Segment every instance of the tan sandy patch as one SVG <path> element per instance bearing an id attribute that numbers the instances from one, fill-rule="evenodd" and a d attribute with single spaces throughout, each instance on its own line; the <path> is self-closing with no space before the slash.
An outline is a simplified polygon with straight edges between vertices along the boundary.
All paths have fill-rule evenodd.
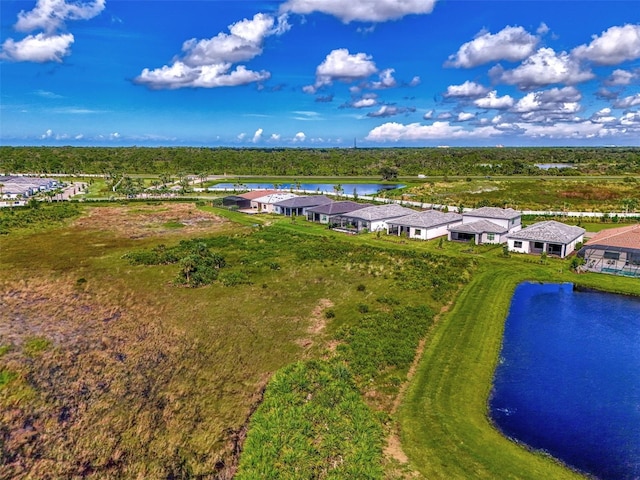
<path id="1" fill-rule="evenodd" d="M 74 222 L 74 227 L 88 229 L 113 231 L 130 238 L 140 238 L 149 236 L 178 234 L 183 235 L 195 232 L 202 232 L 220 229 L 221 226 L 228 224 L 227 220 L 214 214 L 200 210 L 195 205 L 187 203 L 164 203 L 160 205 L 146 205 L 134 204 L 123 206 L 115 206 L 97 207 L 89 209 L 88 213 Z"/>

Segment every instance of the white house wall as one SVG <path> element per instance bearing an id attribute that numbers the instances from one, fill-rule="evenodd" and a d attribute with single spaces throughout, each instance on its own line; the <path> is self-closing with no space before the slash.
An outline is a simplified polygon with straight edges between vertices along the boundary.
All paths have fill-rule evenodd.
<path id="1" fill-rule="evenodd" d="M 529 253 L 530 251 L 530 242 L 526 240 L 520 240 L 508 239 L 508 245 L 509 251 L 519 253 Z M 521 242 L 521 247 L 516 247 L 515 244 L 517 242 Z"/>
<path id="2" fill-rule="evenodd" d="M 583 243 L 584 237 L 582 234 L 581 236 L 576 239 L 566 246 L 565 251 L 565 256 L 569 255 L 571 253 L 575 250 L 577 244 L 579 243 Z"/>
<path id="3" fill-rule="evenodd" d="M 490 233 L 489 233 L 484 232 L 481 236 L 480 243 L 483 244 L 500 244 L 505 242 L 506 240 L 506 233 L 502 235 L 498 233 L 493 233 L 494 237 L 492 241 L 489 237 Z"/>

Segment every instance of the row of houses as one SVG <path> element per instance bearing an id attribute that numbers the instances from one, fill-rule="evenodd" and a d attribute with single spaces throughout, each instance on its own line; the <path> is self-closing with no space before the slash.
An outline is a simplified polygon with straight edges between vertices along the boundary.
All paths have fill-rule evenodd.
<path id="1" fill-rule="evenodd" d="M 55 190 L 60 186 L 57 180 L 49 178 L 18 176 L 6 176 L 0 176 L 0 199 L 13 200 L 23 198 L 27 198 L 43 191 Z"/>
<path id="2" fill-rule="evenodd" d="M 521 221 L 521 213 L 511 208 L 484 207 L 460 214 L 432 210 L 418 211 L 396 204 L 373 205 L 347 201 L 335 201 L 323 195 L 300 196 L 276 191 L 255 191 L 244 194 L 230 196 L 223 198 L 223 205 L 236 208 L 247 213 L 273 213 L 288 216 L 304 216 L 310 221 L 326 224 L 337 230 L 352 233 L 383 231 L 390 235 L 403 236 L 414 239 L 427 240 L 446 236 L 449 241 L 472 242 L 476 244 L 507 244 L 510 251 L 523 253 L 538 254 L 545 253 L 563 258 L 573 252 L 584 240 L 585 229 L 553 221 L 540 222 L 523 229 Z"/>

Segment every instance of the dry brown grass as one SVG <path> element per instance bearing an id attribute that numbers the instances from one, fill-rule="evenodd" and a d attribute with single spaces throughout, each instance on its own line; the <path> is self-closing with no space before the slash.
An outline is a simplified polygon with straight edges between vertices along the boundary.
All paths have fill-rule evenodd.
<path id="1" fill-rule="evenodd" d="M 151 205 L 137 204 L 122 206 L 97 207 L 89 210 L 87 214 L 74 222 L 73 227 L 80 229 L 99 230 L 108 230 L 120 236 L 131 238 L 140 238 L 158 235 L 181 235 L 216 231 L 229 224 L 227 220 L 208 212 L 197 209 L 193 204 L 179 203 L 167 203 L 160 205 Z"/>
<path id="2" fill-rule="evenodd" d="M 11 380 L 0 388 L 0 478 L 27 479 L 90 478 L 232 478 L 249 414 L 257 403 L 271 372 L 238 362 L 238 339 L 226 340 L 233 328 L 207 313 L 207 293 L 175 291 L 162 271 L 130 268 L 120 257 L 133 238 L 146 238 L 145 244 L 242 229 L 228 221 L 190 205 L 172 203 L 159 206 L 147 205 L 92 207 L 69 228 L 8 237 L 0 255 L 6 269 L 0 283 L 0 347 L 10 350 L 0 356 L 0 371 L 11 373 Z M 29 352 L 30 343 L 40 346 L 36 353 Z M 176 221 L 185 226 L 176 229 Z"/>

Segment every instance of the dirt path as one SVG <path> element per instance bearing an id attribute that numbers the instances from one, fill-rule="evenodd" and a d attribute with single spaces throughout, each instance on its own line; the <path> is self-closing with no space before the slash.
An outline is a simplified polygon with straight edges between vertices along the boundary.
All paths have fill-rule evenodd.
<path id="1" fill-rule="evenodd" d="M 420 341 L 416 350 L 416 354 L 407 374 L 407 378 L 401 387 L 399 392 L 394 401 L 390 413 L 392 416 L 396 413 L 404 398 L 406 390 L 415 374 L 417 368 L 422 358 L 429 333 L 439 322 L 443 315 L 451 309 L 452 301 L 441 308 L 440 312 L 435 317 L 430 329 Z M 403 450 L 397 426 L 395 423 L 387 439 L 387 444 L 384 450 L 385 456 L 393 459 L 403 464 L 408 463 L 408 458 Z"/>

